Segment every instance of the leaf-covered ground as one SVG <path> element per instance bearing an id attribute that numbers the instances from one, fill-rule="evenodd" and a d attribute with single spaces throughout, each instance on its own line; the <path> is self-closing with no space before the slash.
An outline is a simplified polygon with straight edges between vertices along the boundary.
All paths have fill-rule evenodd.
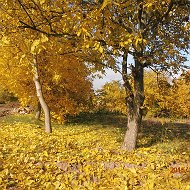
<path id="1" fill-rule="evenodd" d="M 190 130 L 190 124 L 186 123 L 161 122 L 153 121 L 144 121 L 143 126 L 140 130 L 138 147 L 135 151 L 129 152 L 119 150 L 124 135 L 126 120 L 123 116 L 109 115 L 99 115 L 97 116 L 80 118 L 64 125 L 53 124 L 53 134 L 46 134 L 43 130 L 43 123 L 39 122 L 35 122 L 32 116 L 10 116 L 6 118 L 0 119 L 0 189 L 21 190 L 30 189 L 53 190 L 60 189 L 67 190 L 92 189 L 97 190 L 101 189 L 110 190 L 173 190 L 190 190 Z"/>

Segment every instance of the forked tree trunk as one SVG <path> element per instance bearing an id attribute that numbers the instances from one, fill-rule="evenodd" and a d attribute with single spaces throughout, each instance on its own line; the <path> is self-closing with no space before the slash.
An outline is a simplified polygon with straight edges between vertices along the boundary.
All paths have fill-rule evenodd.
<path id="1" fill-rule="evenodd" d="M 40 120 L 41 116 L 41 105 L 39 101 L 38 100 L 38 105 L 37 106 L 35 118 L 38 120 Z"/>
<path id="2" fill-rule="evenodd" d="M 144 83 L 143 79 L 144 75 L 144 70 L 143 66 L 139 63 L 137 59 L 135 59 L 135 67 L 132 68 L 132 74 L 134 82 L 134 91 L 129 81 L 129 79 L 127 73 L 127 55 L 125 55 L 123 63 L 122 76 L 123 74 L 124 85 L 126 92 L 127 95 L 126 99 L 126 103 L 128 111 L 128 118 L 127 129 L 122 146 L 122 149 L 130 151 L 136 148 L 138 130 L 141 124 L 142 120 L 142 108 L 144 101 Z"/>
<path id="3" fill-rule="evenodd" d="M 34 70 L 34 79 L 33 79 L 35 84 L 37 95 L 38 98 L 43 111 L 45 116 L 45 132 L 49 133 L 53 132 L 52 131 L 51 123 L 50 110 L 43 96 L 41 82 L 40 84 L 39 75 L 37 61 L 36 57 L 34 56 L 33 62 Z"/>

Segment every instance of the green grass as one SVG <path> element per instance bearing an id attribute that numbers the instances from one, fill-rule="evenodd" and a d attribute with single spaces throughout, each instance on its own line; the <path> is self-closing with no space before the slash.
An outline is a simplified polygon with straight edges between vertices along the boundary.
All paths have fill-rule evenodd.
<path id="1" fill-rule="evenodd" d="M 163 189 L 172 190 L 177 189 L 186 190 L 190 190 L 190 176 L 189 172 L 190 150 L 189 134 L 190 124 L 186 123 L 172 122 L 168 120 L 145 120 L 139 132 L 138 145 L 136 150 L 129 152 L 120 150 L 120 146 L 123 140 L 127 121 L 125 116 L 114 114 L 84 114 L 75 118 L 70 118 L 68 122 L 64 125 L 53 123 L 53 134 L 48 134 L 44 133 L 43 121 L 36 121 L 32 115 L 17 115 L 0 118 L 0 189 L 16 189 L 20 190 L 31 189 L 72 189 L 76 190 L 81 189 L 110 189 L 117 190 L 137 189 L 148 190 L 152 189 L 165 190 Z"/>

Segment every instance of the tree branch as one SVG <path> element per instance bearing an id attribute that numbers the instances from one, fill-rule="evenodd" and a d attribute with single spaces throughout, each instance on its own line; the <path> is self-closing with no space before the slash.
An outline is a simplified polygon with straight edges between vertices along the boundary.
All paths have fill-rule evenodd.
<path id="1" fill-rule="evenodd" d="M 155 29 L 163 20 L 165 18 L 169 15 L 169 13 L 172 9 L 174 4 L 173 1 L 174 0 L 171 0 L 168 6 L 168 8 L 166 12 L 159 18 L 157 18 L 156 22 L 153 24 L 154 25 L 149 28 L 148 26 L 144 31 L 143 34 L 144 35 L 149 31 L 151 31 Z"/>
<path id="2" fill-rule="evenodd" d="M 139 5 L 138 15 L 139 29 L 142 29 L 142 25 L 144 30 L 144 23 L 142 21 L 143 7 L 142 1 Z"/>
<path id="3" fill-rule="evenodd" d="M 18 2 L 23 9 L 25 13 L 26 13 L 30 20 L 33 26 L 34 29 L 36 27 L 34 22 L 32 18 L 31 17 L 23 4 L 22 4 L 21 0 L 18 0 Z"/>
<path id="4" fill-rule="evenodd" d="M 133 91 L 130 83 L 128 78 L 127 69 L 127 64 L 128 52 L 125 51 L 123 56 L 122 69 L 122 77 L 124 82 L 124 86 L 129 93 L 130 95 L 132 91 Z"/>
<path id="5" fill-rule="evenodd" d="M 72 34 L 65 32 L 67 33 L 49 33 L 40 29 L 35 27 L 34 25 L 34 27 L 29 25 L 26 23 L 20 20 L 19 22 L 24 25 L 22 26 L 18 26 L 21 28 L 28 28 L 35 31 L 42 33 L 48 36 L 59 37 L 71 36 L 72 37 L 77 37 L 77 35 L 76 34 Z"/>
<path id="6" fill-rule="evenodd" d="M 43 12 L 37 3 L 33 0 L 32 1 L 36 7 L 37 7 L 40 12 L 41 15 L 45 20 L 48 24 L 50 28 L 50 31 L 56 33 L 53 29 L 52 26 L 51 22 L 47 19 L 48 18 L 44 16 Z"/>

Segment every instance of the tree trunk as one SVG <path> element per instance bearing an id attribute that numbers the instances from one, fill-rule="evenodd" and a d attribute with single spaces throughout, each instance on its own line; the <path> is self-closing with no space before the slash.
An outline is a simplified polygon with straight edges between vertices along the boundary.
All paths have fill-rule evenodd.
<path id="1" fill-rule="evenodd" d="M 124 82 L 124 86 L 126 91 L 127 96 L 126 99 L 126 103 L 128 111 L 128 118 L 127 129 L 122 146 L 122 149 L 130 151 L 136 148 L 138 130 L 141 124 L 142 120 L 142 108 L 144 101 L 144 80 L 143 82 L 144 74 L 144 69 L 143 67 L 137 59 L 135 59 L 135 67 L 132 67 L 132 74 L 134 82 L 134 91 L 132 88 L 128 78 L 127 71 L 127 55 L 125 55 L 122 67 L 122 73 Z"/>
<path id="2" fill-rule="evenodd" d="M 38 100 L 38 105 L 37 106 L 35 118 L 38 120 L 40 120 L 41 114 L 41 105 L 39 101 Z"/>
<path id="3" fill-rule="evenodd" d="M 37 61 L 36 57 L 35 56 L 33 60 L 34 72 L 34 79 L 33 79 L 35 84 L 37 95 L 38 98 L 43 111 L 45 116 L 45 132 L 50 133 L 52 132 L 51 123 L 50 110 L 43 96 L 41 82 L 40 84 L 39 75 Z"/>
<path id="4" fill-rule="evenodd" d="M 127 130 L 125 134 L 124 141 L 122 147 L 123 150 L 127 150 L 130 151 L 134 149 L 135 149 L 136 145 L 138 130 L 138 126 L 136 121 L 136 117 L 134 101 L 134 97 L 127 97 L 126 102 L 127 100 L 128 115 Z"/>

